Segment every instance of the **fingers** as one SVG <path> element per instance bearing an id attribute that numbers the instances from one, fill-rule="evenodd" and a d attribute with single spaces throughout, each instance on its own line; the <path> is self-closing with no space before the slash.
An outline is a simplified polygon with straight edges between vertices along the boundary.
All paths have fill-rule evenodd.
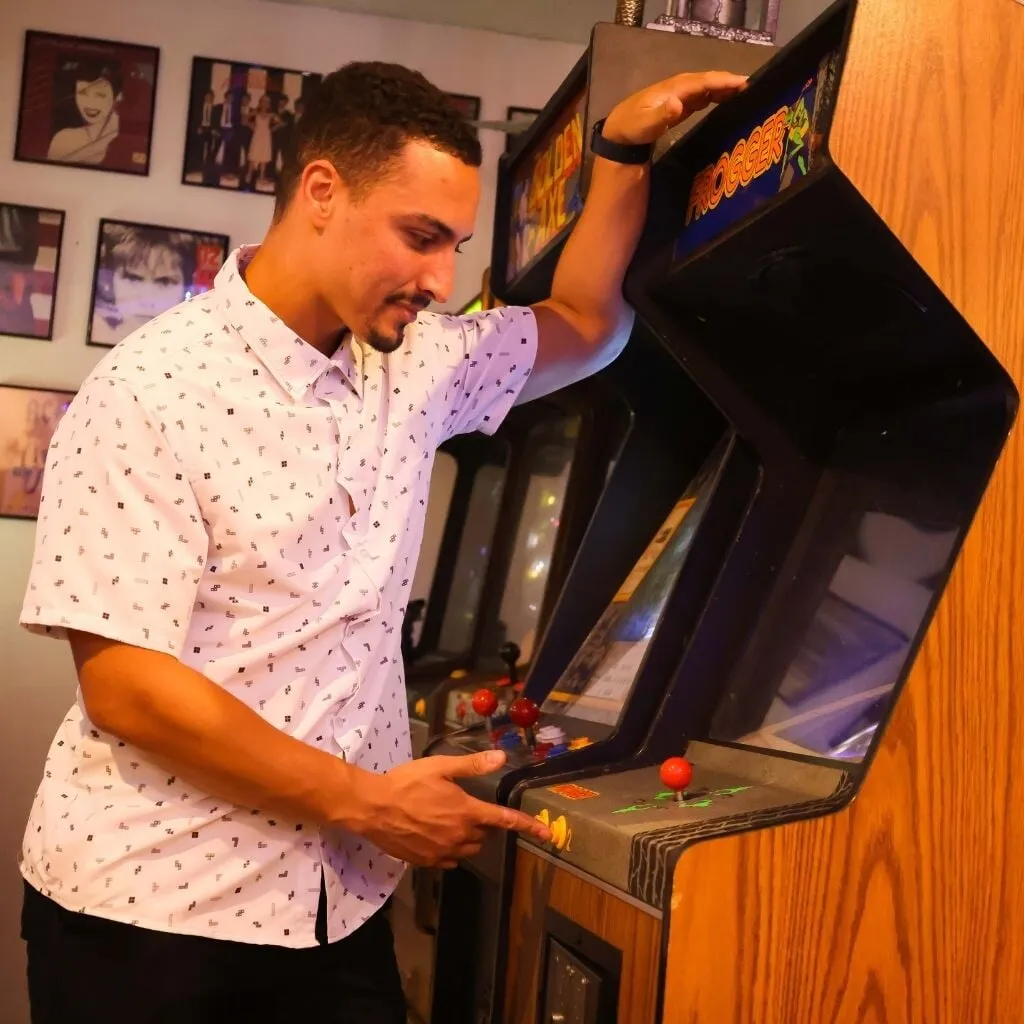
<path id="1" fill-rule="evenodd" d="M 747 84 L 747 76 L 723 71 L 708 71 L 695 73 L 683 73 L 670 80 L 673 91 L 682 96 L 706 91 L 711 93 L 720 92 L 730 95 L 745 88 Z"/>
<path id="2" fill-rule="evenodd" d="M 551 837 L 550 830 L 535 818 L 522 812 L 511 808 L 480 803 L 482 810 L 479 820 L 486 826 L 519 832 L 523 834 L 530 835 L 542 842 L 547 842 Z"/>
<path id="3" fill-rule="evenodd" d="M 432 761 L 442 776 L 449 778 L 467 777 L 490 774 L 502 766 L 507 761 L 504 751 L 492 750 L 479 752 L 466 756 L 437 756 L 425 759 L 428 763 Z"/>

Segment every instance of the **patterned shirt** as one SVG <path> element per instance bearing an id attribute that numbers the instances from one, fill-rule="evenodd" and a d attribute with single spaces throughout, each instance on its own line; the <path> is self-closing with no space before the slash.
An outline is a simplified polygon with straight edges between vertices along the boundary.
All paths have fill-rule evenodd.
<path id="1" fill-rule="evenodd" d="M 28 629 L 58 637 L 71 628 L 172 655 L 235 695 L 281 731 L 369 771 L 383 772 L 411 757 L 400 646 L 401 626 L 420 547 L 431 469 L 437 446 L 456 433 L 496 430 L 529 376 L 536 352 L 536 323 L 530 309 L 507 307 L 472 316 L 419 315 L 398 351 L 385 355 L 352 340 L 328 358 L 292 332 L 249 292 L 242 275 L 254 248 L 235 251 L 216 277 L 215 287 L 158 317 L 110 351 L 85 382 L 55 431 L 46 467 L 34 558 L 21 620 Z M 21 863 L 27 881 L 69 909 L 158 930 L 296 947 L 311 946 L 323 870 L 331 942 L 357 929 L 394 891 L 404 866 L 360 837 L 233 806 L 185 784 L 149 761 L 144 753 L 91 724 L 80 695 L 53 739 L 25 834 Z"/>

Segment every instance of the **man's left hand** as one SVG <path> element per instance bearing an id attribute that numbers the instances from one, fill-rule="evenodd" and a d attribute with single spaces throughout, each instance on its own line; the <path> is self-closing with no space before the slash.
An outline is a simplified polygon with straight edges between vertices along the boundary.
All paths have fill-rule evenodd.
<path id="1" fill-rule="evenodd" d="M 746 77 L 728 72 L 710 71 L 698 73 L 684 73 L 648 87 L 622 100 L 606 118 L 603 135 L 611 141 L 624 144 L 646 144 L 655 142 L 662 134 L 711 103 L 721 102 L 744 89 L 747 83 Z"/>

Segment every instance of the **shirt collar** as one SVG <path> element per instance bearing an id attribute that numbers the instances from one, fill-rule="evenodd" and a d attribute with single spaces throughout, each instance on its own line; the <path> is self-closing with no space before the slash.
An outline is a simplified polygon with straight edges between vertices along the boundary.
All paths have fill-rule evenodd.
<path id="1" fill-rule="evenodd" d="M 351 334 L 340 344 L 334 355 L 329 358 L 297 335 L 261 301 L 252 294 L 243 278 L 244 270 L 258 249 L 255 245 L 240 247 L 233 251 L 217 273 L 214 283 L 214 290 L 228 326 L 258 357 L 279 384 L 295 398 L 301 397 L 318 379 L 332 368 L 336 368 L 359 398 L 363 397 L 363 347 Z"/>

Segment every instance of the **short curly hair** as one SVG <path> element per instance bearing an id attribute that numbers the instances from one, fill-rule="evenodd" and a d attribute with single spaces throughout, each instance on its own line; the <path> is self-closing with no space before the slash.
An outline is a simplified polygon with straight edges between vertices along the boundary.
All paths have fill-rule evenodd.
<path id="1" fill-rule="evenodd" d="M 347 185 L 358 194 L 382 177 L 388 163 L 397 157 L 407 142 L 420 139 L 474 167 L 481 166 L 481 147 L 475 131 L 440 89 L 418 72 L 397 64 L 374 62 L 351 62 L 324 77 L 297 120 L 291 147 L 285 153 L 276 193 L 275 218 L 281 215 L 295 193 L 304 167 L 316 159 L 329 159 Z"/>

